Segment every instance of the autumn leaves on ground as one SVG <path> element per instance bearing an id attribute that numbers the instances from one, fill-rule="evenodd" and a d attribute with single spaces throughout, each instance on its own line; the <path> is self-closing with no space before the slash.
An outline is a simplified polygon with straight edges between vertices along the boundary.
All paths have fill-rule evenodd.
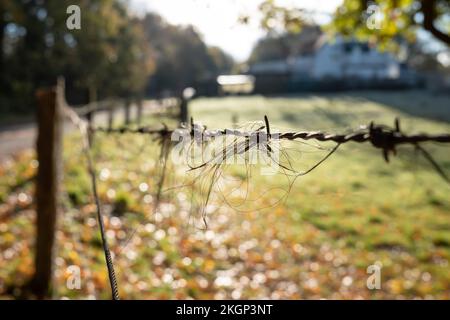
<path id="1" fill-rule="evenodd" d="M 106 215 L 107 236 L 112 250 L 122 298 L 166 299 L 183 298 L 204 299 L 249 298 L 298 299 L 323 298 L 351 299 L 358 298 L 449 298 L 450 220 L 449 187 L 411 147 L 401 147 L 389 165 L 385 163 L 379 151 L 368 145 L 348 143 L 316 170 L 290 184 L 287 175 L 261 176 L 256 168 L 232 166 L 223 169 L 221 181 L 216 181 L 209 199 L 205 194 L 212 180 L 211 172 L 187 172 L 187 167 L 168 162 L 159 204 L 155 204 L 162 173 L 160 146 L 148 136 L 97 134 L 95 138 L 93 154 L 97 170 L 101 199 Z M 358 94 L 311 95 L 287 97 L 247 97 L 194 100 L 190 106 L 195 122 L 202 122 L 210 128 L 230 127 L 236 121 L 241 124 L 261 120 L 266 113 L 274 130 L 324 130 L 332 132 L 347 132 L 371 121 L 392 125 L 395 116 L 400 116 L 404 132 L 449 133 L 448 97 L 432 96 L 426 93 L 395 92 L 382 94 L 362 92 Z M 75 133 L 65 138 L 64 191 L 56 247 L 54 298 L 110 298 L 110 290 L 80 137 Z M 0 171 L 0 298 L 11 298 L 20 295 L 20 286 L 32 275 L 34 223 L 33 178 L 38 164 L 29 151 L 3 162 Z M 293 143 L 283 147 L 293 160 L 292 166 L 302 172 L 316 163 L 334 145 Z M 430 144 L 425 146 L 448 173 L 450 169 L 449 146 Z M 367 289 L 367 267 L 376 263 L 381 264 L 381 290 Z M 72 264 L 81 270 L 81 288 L 75 291 L 66 287 Z M 207 230 L 200 217 L 206 212 Z M 159 120 L 147 119 L 155 127 Z"/>

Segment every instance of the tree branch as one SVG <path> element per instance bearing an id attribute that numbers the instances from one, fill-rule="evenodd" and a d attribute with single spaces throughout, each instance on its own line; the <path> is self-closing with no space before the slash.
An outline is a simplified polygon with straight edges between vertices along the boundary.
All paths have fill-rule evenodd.
<path id="1" fill-rule="evenodd" d="M 434 23 L 437 17 L 436 8 L 436 0 L 421 0 L 421 10 L 424 16 L 423 25 L 424 29 L 428 31 L 437 39 L 445 43 L 450 47 L 450 35 L 443 32 L 435 27 Z"/>

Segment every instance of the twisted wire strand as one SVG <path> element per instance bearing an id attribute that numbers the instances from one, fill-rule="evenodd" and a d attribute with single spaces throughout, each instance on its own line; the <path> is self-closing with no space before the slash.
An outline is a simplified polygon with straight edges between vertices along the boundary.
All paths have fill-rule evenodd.
<path id="1" fill-rule="evenodd" d="M 270 134 L 270 139 L 289 140 L 315 140 L 323 142 L 331 141 L 340 144 L 351 142 L 363 143 L 370 142 L 376 147 L 381 149 L 394 147 L 400 144 L 411 144 L 415 145 L 424 142 L 431 142 L 450 143 L 450 134 L 440 134 L 432 135 L 424 133 L 419 134 L 407 135 L 393 129 L 380 125 L 374 125 L 371 127 L 367 127 L 352 133 L 346 134 L 331 134 L 326 132 L 316 131 L 303 131 L 275 133 Z M 113 133 L 124 134 L 128 133 L 133 134 L 145 134 L 159 136 L 169 136 L 177 130 L 187 130 L 181 129 L 170 130 L 166 128 L 158 129 L 151 129 L 147 127 L 132 128 L 128 127 L 112 128 L 111 129 L 99 127 L 90 129 L 94 132 Z M 233 129 L 206 130 L 193 129 L 190 133 L 191 137 L 197 134 L 207 137 L 218 135 L 227 135 L 243 137 L 248 137 L 264 135 L 265 133 L 261 131 L 254 131 L 250 132 Z"/>
<path id="2" fill-rule="evenodd" d="M 64 110 L 66 114 L 69 118 L 80 131 L 83 137 L 83 151 L 87 159 L 88 170 L 91 180 L 92 192 L 95 202 L 97 218 L 99 225 L 103 249 L 107 266 L 108 275 L 112 293 L 112 300 L 120 300 L 117 280 L 114 268 L 114 266 L 110 250 L 107 241 L 100 200 L 98 194 L 97 187 L 97 183 L 94 162 L 91 155 L 91 146 L 89 142 L 88 133 L 89 128 L 86 122 L 80 118 L 80 116 L 72 109 L 66 106 Z"/>
<path id="3" fill-rule="evenodd" d="M 116 275 L 115 273 L 114 266 L 110 251 L 107 240 L 106 235 L 101 206 L 97 190 L 96 176 L 91 157 L 88 155 L 88 163 L 89 171 L 91 178 L 93 196 L 95 200 L 96 207 L 97 213 L 97 218 L 99 225 L 102 242 L 108 273 L 111 288 L 112 292 L 112 296 L 113 300 L 120 300 Z"/>
<path id="4" fill-rule="evenodd" d="M 147 127 L 132 128 L 128 127 L 114 128 L 89 128 L 93 132 L 116 133 L 123 134 L 127 133 L 136 134 L 146 134 L 156 136 L 162 139 L 168 138 L 177 131 L 179 135 L 189 135 L 194 138 L 207 139 L 214 136 L 223 135 L 242 137 L 249 139 L 255 139 L 256 144 L 267 144 L 271 140 L 316 140 L 322 142 L 334 142 L 340 145 L 350 142 L 363 143 L 370 142 L 374 148 L 382 149 L 382 154 L 386 162 L 389 162 L 389 158 L 390 154 L 396 154 L 396 146 L 402 144 L 409 144 L 414 145 L 416 149 L 421 150 L 427 160 L 431 163 L 433 167 L 446 182 L 450 183 L 450 179 L 431 156 L 419 144 L 425 142 L 450 143 L 450 134 L 446 133 L 433 135 L 424 133 L 408 135 L 403 133 L 400 129 L 400 122 L 398 118 L 395 119 L 395 123 L 393 128 L 385 125 L 378 125 L 373 122 L 352 133 L 346 134 L 335 134 L 319 131 L 304 131 L 273 133 L 270 132 L 270 124 L 267 116 L 264 117 L 265 125 L 256 130 L 250 131 L 244 131 L 237 129 L 228 129 L 208 130 L 203 126 L 194 123 L 192 117 L 190 130 L 185 128 L 170 130 L 165 126 L 161 129 L 151 129 Z"/>

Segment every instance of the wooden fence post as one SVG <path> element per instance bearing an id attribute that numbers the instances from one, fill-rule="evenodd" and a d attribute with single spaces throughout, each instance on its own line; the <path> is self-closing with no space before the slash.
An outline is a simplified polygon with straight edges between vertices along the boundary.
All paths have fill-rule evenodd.
<path id="1" fill-rule="evenodd" d="M 94 111 L 93 110 L 89 111 L 86 115 L 86 119 L 89 125 L 91 126 L 93 121 L 94 113 Z"/>
<path id="2" fill-rule="evenodd" d="M 124 109 L 125 113 L 125 125 L 129 125 L 130 123 L 130 100 L 128 99 L 125 100 L 125 105 Z"/>
<path id="3" fill-rule="evenodd" d="M 180 106 L 180 123 L 182 123 L 187 124 L 188 122 L 188 99 L 187 99 L 183 96 L 181 97 Z"/>
<path id="4" fill-rule="evenodd" d="M 188 106 L 190 100 L 195 96 L 196 92 L 195 88 L 189 87 L 187 88 L 186 88 L 182 91 L 180 99 L 181 99 L 180 106 L 180 123 L 188 124 L 189 113 Z"/>
<path id="5" fill-rule="evenodd" d="M 107 111 L 108 113 L 108 130 L 111 130 L 113 126 L 114 118 L 114 113 L 115 109 L 114 111 L 115 106 L 111 105 L 108 109 Z"/>
<path id="6" fill-rule="evenodd" d="M 49 295 L 52 288 L 53 258 L 53 253 L 55 238 L 55 233 L 59 208 L 60 190 L 59 184 L 60 184 L 62 161 L 62 143 L 63 123 L 62 118 L 63 106 L 65 102 L 64 93 L 64 81 L 59 78 L 56 88 L 45 90 L 39 90 L 36 95 L 38 104 L 37 117 L 38 129 L 37 146 L 37 158 L 39 163 L 36 184 L 36 206 L 37 218 L 36 222 L 37 228 L 35 260 L 35 271 L 34 276 L 31 282 L 31 291 L 39 298 L 43 298 Z"/>
<path id="7" fill-rule="evenodd" d="M 89 88 L 89 109 L 90 109 L 86 115 L 86 119 L 88 123 L 88 131 L 87 135 L 90 147 L 91 146 L 93 145 L 93 139 L 94 137 L 92 133 L 92 130 L 94 122 L 94 116 L 96 111 L 98 111 L 98 92 L 96 87 L 91 85 Z"/>
<path id="8" fill-rule="evenodd" d="M 88 123 L 88 131 L 87 135 L 90 147 L 91 146 L 93 145 L 93 139 L 92 130 L 93 126 L 94 110 L 90 110 L 86 115 L 86 119 Z"/>
<path id="9" fill-rule="evenodd" d="M 138 98 L 136 102 L 137 104 L 137 124 L 140 125 L 142 120 L 143 110 L 143 102 L 141 98 Z"/>

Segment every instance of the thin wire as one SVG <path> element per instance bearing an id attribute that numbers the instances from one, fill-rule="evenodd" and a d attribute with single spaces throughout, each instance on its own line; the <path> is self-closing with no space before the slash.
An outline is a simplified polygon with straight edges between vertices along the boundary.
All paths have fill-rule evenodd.
<path id="1" fill-rule="evenodd" d="M 112 296 L 113 300 L 120 300 L 117 281 L 115 273 L 114 266 L 106 237 L 102 211 L 97 190 L 96 176 L 91 157 L 89 151 L 86 155 L 88 159 L 88 163 L 89 171 L 91 178 L 93 196 L 95 200 L 97 214 L 100 230 L 103 248 L 107 265 L 108 273 L 109 278 L 112 292 Z"/>
<path id="2" fill-rule="evenodd" d="M 112 300 L 120 300 L 119 291 L 112 258 L 106 236 L 101 206 L 97 190 L 97 184 L 95 170 L 91 155 L 91 148 L 88 136 L 88 126 L 70 107 L 65 108 L 66 113 L 71 120 L 79 129 L 83 137 L 83 148 L 88 164 L 88 171 L 90 175 L 92 187 L 93 196 L 95 200 L 96 210 L 102 242 L 103 249 L 106 261 L 108 273 L 112 294 Z"/>

